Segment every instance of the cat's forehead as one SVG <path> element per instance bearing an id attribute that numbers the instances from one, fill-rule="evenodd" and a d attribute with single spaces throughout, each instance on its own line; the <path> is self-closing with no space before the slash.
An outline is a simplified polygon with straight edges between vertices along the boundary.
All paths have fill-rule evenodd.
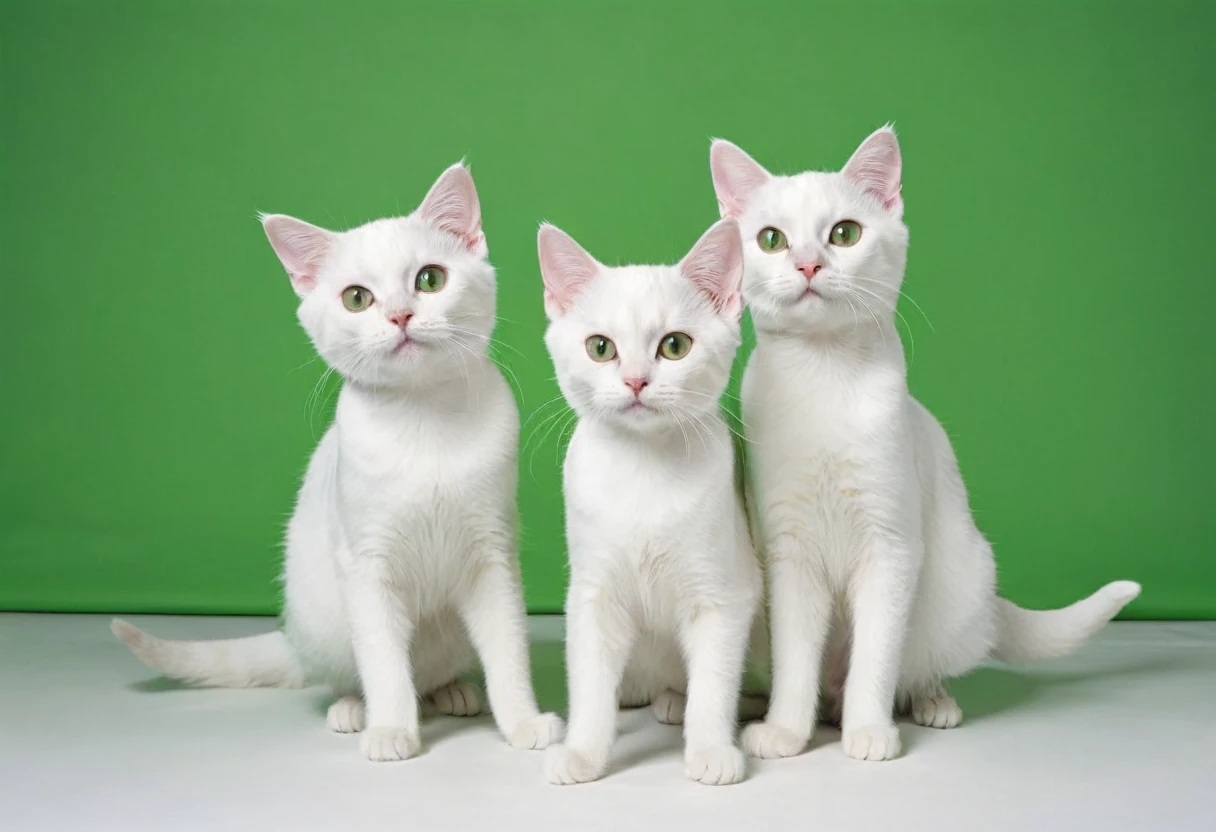
<path id="1" fill-rule="evenodd" d="M 459 247 L 453 238 L 440 232 L 413 216 L 376 220 L 342 233 L 339 237 L 327 270 L 332 278 L 339 280 L 351 279 L 353 275 L 359 275 L 366 279 L 395 276 L 408 267 L 432 264 L 448 266 L 455 257 L 459 256 Z"/>
<path id="2" fill-rule="evenodd" d="M 614 268 L 604 268 L 579 297 L 575 310 L 578 317 L 590 326 L 610 329 L 619 336 L 634 332 L 644 334 L 668 324 L 676 318 L 687 318 L 697 312 L 697 294 L 687 279 L 680 274 L 676 266 L 625 266 Z"/>
<path id="3" fill-rule="evenodd" d="M 824 215 L 833 215 L 852 206 L 856 196 L 842 175 L 838 173 L 810 171 L 794 175 L 775 177 L 760 190 L 748 208 L 747 215 L 755 221 L 763 222 L 769 219 L 806 219 L 813 220 Z"/>

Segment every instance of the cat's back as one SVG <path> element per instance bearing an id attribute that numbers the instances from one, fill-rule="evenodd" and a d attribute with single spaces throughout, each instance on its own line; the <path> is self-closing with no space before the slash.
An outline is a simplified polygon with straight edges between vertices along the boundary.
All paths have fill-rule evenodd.
<path id="1" fill-rule="evenodd" d="M 326 430 L 310 457 L 301 486 L 297 495 L 296 506 L 289 524 L 289 538 L 294 531 L 305 536 L 316 535 L 331 522 L 331 509 L 338 473 L 339 440 L 335 425 L 331 424 Z"/>

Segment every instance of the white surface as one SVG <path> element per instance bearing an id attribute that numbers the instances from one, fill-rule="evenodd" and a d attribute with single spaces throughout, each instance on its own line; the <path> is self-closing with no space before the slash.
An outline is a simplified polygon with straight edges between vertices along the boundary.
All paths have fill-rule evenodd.
<path id="1" fill-rule="evenodd" d="M 326 731 L 324 690 L 189 690 L 156 678 L 109 634 L 107 616 L 0 615 L 0 830 L 216 829 L 591 830 L 796 828 L 814 830 L 1216 830 L 1216 623 L 1115 623 L 1072 660 L 1030 668 L 981 670 L 951 686 L 965 713 L 964 725 L 950 732 L 903 726 L 905 756 L 890 763 L 858 763 L 842 756 L 836 731 L 821 729 L 807 754 L 786 761 L 753 762 L 748 782 L 714 789 L 686 781 L 682 775 L 679 729 L 657 725 L 646 710 L 624 712 L 608 778 L 585 786 L 555 787 L 543 782 L 541 754 L 512 751 L 486 719 L 429 718 L 424 724 L 425 754 L 409 762 L 376 765 L 361 759 L 355 738 Z M 534 619 L 533 662 L 542 706 L 564 710 L 559 619 Z M 131 617 L 140 626 L 169 637 L 246 635 L 273 627 L 269 619 Z"/>

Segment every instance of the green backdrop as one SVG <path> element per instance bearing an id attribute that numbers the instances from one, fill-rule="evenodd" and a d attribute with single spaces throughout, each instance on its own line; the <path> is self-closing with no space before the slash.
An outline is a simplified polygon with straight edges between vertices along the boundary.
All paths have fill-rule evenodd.
<path id="1" fill-rule="evenodd" d="M 1028 605 L 1062 604 L 1112 578 L 1139 578 L 1146 590 L 1128 614 L 1147 618 L 1216 614 L 1213 405 L 1215 374 L 1209 328 L 1216 290 L 1211 264 L 1216 13 L 1211 2 L 968 2 L 877 0 L 856 3 L 524 2 L 214 2 L 9 0 L 0 3 L 0 286 L 0 465 L 0 609 L 270 613 L 276 608 L 280 534 L 307 456 L 331 414 L 334 386 L 312 395 L 322 371 L 294 320 L 295 298 L 254 217 L 258 210 L 284 212 L 339 229 L 414 207 L 442 168 L 467 155 L 480 188 L 491 255 L 500 270 L 502 356 L 517 376 L 524 417 L 557 393 L 540 337 L 544 324 L 533 237 L 542 218 L 557 222 L 606 262 L 673 262 L 717 216 L 706 162 L 710 136 L 730 137 L 776 171 L 839 166 L 872 128 L 893 119 L 904 143 L 906 212 L 912 235 L 907 290 L 925 312 L 905 303 L 912 387 L 951 433 L 981 526 L 996 544 L 1003 593 Z M 557 439 L 528 427 L 522 466 L 523 560 L 532 610 L 558 611 L 565 582 Z"/>

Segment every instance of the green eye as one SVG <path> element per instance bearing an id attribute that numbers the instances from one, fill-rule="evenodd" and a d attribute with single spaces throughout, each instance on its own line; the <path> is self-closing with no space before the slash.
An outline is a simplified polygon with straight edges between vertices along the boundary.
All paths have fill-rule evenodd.
<path id="1" fill-rule="evenodd" d="M 593 335 L 587 339 L 585 343 L 588 356 L 594 361 L 598 363 L 606 362 L 615 358 L 617 351 L 614 343 L 609 339 L 600 335 Z"/>
<path id="2" fill-rule="evenodd" d="M 690 336 L 682 332 L 672 332 L 662 338 L 659 348 L 659 355 L 669 360 L 679 360 L 686 356 L 691 349 L 693 341 Z"/>
<path id="3" fill-rule="evenodd" d="M 415 284 L 417 291 L 425 293 L 434 293 L 439 291 L 445 286 L 447 277 L 446 271 L 442 267 L 432 265 L 424 268 L 418 273 Z"/>
<path id="4" fill-rule="evenodd" d="M 846 220 L 840 222 L 833 227 L 830 234 L 829 241 L 831 244 L 839 247 L 849 247 L 854 245 L 860 240 L 862 233 L 862 228 L 856 221 Z"/>
<path id="5" fill-rule="evenodd" d="M 783 250 L 789 246 L 784 233 L 777 229 L 772 227 L 767 227 L 759 232 L 757 239 L 759 245 L 761 249 L 767 252 L 775 252 Z"/>
<path id="6" fill-rule="evenodd" d="M 342 294 L 342 301 L 346 309 L 352 312 L 360 312 L 365 310 L 373 304 L 374 298 L 371 292 L 363 286 L 353 285 L 346 288 Z"/>

